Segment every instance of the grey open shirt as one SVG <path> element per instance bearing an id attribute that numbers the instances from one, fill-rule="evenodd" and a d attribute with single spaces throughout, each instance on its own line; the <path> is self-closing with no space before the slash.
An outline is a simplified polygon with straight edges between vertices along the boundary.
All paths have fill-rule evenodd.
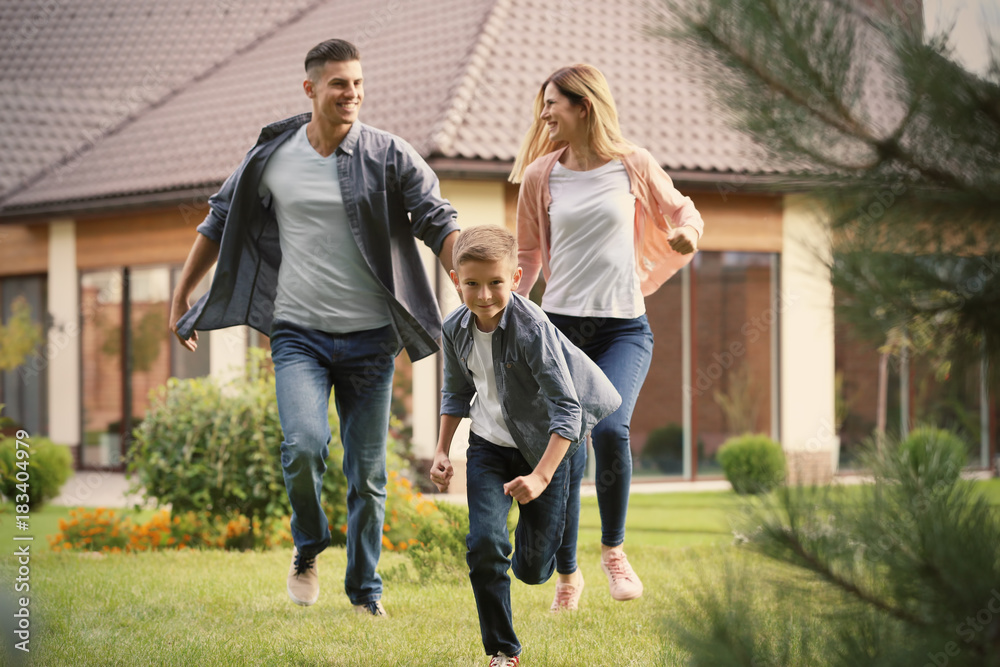
<path id="1" fill-rule="evenodd" d="M 492 338 L 494 370 L 504 421 L 519 450 L 533 468 L 545 453 L 551 433 L 557 433 L 572 443 L 566 457 L 571 457 L 595 424 L 618 409 L 622 398 L 600 368 L 553 325 L 538 306 L 516 294 L 512 295 Z M 441 414 L 468 418 L 471 401 L 476 391 L 468 360 L 473 348 L 474 316 L 464 304 L 446 317 L 443 330 L 444 378 L 442 393 Z"/>
<path id="2" fill-rule="evenodd" d="M 413 361 L 437 352 L 441 326 L 439 306 L 430 286 L 414 238 L 422 240 L 437 256 L 447 236 L 458 229 L 455 209 L 441 196 L 437 176 L 407 141 L 356 121 L 336 151 L 339 181 L 352 233 L 364 258 L 384 290 L 395 331 Z M 178 322 L 178 335 L 188 339 L 194 330 L 210 330 L 245 324 L 270 335 L 281 255 L 277 223 L 270 197 L 259 197 L 259 185 L 267 160 L 276 148 L 312 117 L 307 113 L 266 126 L 242 163 L 209 200 L 210 212 L 197 229 L 206 237 L 221 244 L 216 272 L 210 290 Z"/>

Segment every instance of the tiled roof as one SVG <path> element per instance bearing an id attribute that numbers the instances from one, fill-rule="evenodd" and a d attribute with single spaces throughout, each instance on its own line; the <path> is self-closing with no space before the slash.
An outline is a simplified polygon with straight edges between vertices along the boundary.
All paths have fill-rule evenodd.
<path id="1" fill-rule="evenodd" d="M 361 120 L 404 137 L 426 156 L 510 162 L 527 128 L 537 87 L 557 66 L 588 61 L 603 70 L 612 86 L 626 136 L 649 149 L 667 169 L 712 172 L 765 172 L 759 148 L 727 126 L 709 99 L 707 89 L 685 70 L 676 47 L 641 35 L 643 0 L 394 0 L 384 3 L 356 0 L 231 2 L 85 0 L 52 17 L 53 25 L 31 38 L 28 52 L 5 48 L 0 55 L 0 81 L 4 94 L 0 109 L 0 148 L 5 154 L 0 188 L 42 169 L 42 176 L 0 203 L 5 214 L 63 203 L 196 188 L 209 192 L 233 170 L 264 124 L 310 108 L 301 88 L 303 56 L 312 45 L 335 35 L 351 40 L 361 48 L 367 87 Z M 25 22 L 25 12 L 9 17 L 0 12 L 4 25 Z M 151 71 L 159 72 L 148 89 L 141 83 Z M 56 171 L 49 167 L 69 153 L 70 159 Z M 239 30 L 226 29 L 237 15 Z M 112 121 L 134 113 L 117 127 Z M 58 43 L 61 51 L 46 55 Z"/>
<path id="2" fill-rule="evenodd" d="M 210 2 L 159 2 L 155 0 L 108 0 L 64 1 L 14 0 L 0 4 L 0 160 L 0 197 L 65 160 L 84 153 L 118 124 L 196 78 L 318 0 L 217 0 Z"/>

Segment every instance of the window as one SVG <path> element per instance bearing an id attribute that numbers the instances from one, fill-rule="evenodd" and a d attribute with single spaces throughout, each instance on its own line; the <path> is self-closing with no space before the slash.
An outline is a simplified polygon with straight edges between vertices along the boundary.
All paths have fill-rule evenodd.
<path id="1" fill-rule="evenodd" d="M 0 372 L 0 403 L 4 404 L 3 416 L 9 419 L 10 429 L 23 428 L 34 435 L 48 435 L 47 375 L 44 355 L 32 355 L 18 368 Z M 31 320 L 42 327 L 43 340 L 47 332 L 47 284 L 44 276 L 10 277 L 0 280 L 0 320 L 5 325 L 9 324 L 17 303 L 26 303 L 30 311 Z"/>

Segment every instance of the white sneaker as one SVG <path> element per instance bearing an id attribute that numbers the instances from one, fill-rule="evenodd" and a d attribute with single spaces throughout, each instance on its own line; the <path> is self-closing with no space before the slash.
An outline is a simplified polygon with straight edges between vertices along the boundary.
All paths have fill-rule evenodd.
<path id="1" fill-rule="evenodd" d="M 519 656 L 508 656 L 501 652 L 499 652 L 490 658 L 489 667 L 517 667 L 519 664 Z"/>

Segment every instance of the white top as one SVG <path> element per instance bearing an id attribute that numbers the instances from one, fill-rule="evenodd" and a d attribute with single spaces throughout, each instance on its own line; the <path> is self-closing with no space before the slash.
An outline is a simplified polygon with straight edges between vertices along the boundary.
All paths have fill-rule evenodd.
<path id="1" fill-rule="evenodd" d="M 259 190 L 260 197 L 271 196 L 278 223 L 282 259 L 279 271 L 274 317 L 328 333 L 346 333 L 378 328 L 390 324 L 391 320 L 385 293 L 360 251 L 350 228 L 339 182 L 336 153 L 324 158 L 309 144 L 305 125 L 276 149 L 266 164 Z"/>
<path id="2" fill-rule="evenodd" d="M 469 370 L 472 372 L 476 389 L 476 396 L 470 408 L 471 429 L 475 434 L 496 445 L 507 447 L 517 447 L 503 419 L 500 399 L 496 383 L 492 349 L 494 332 L 481 332 L 473 321 L 472 326 L 474 345 L 468 361 Z"/>
<path id="3" fill-rule="evenodd" d="M 571 170 L 556 162 L 549 178 L 551 201 L 549 209 L 551 236 L 550 279 L 546 285 L 541 307 L 548 312 L 579 317 L 592 316 L 632 319 L 646 313 L 639 278 L 635 270 L 634 241 L 635 198 L 630 191 L 630 182 L 625 168 L 620 160 L 613 160 L 603 166 L 587 171 Z"/>

